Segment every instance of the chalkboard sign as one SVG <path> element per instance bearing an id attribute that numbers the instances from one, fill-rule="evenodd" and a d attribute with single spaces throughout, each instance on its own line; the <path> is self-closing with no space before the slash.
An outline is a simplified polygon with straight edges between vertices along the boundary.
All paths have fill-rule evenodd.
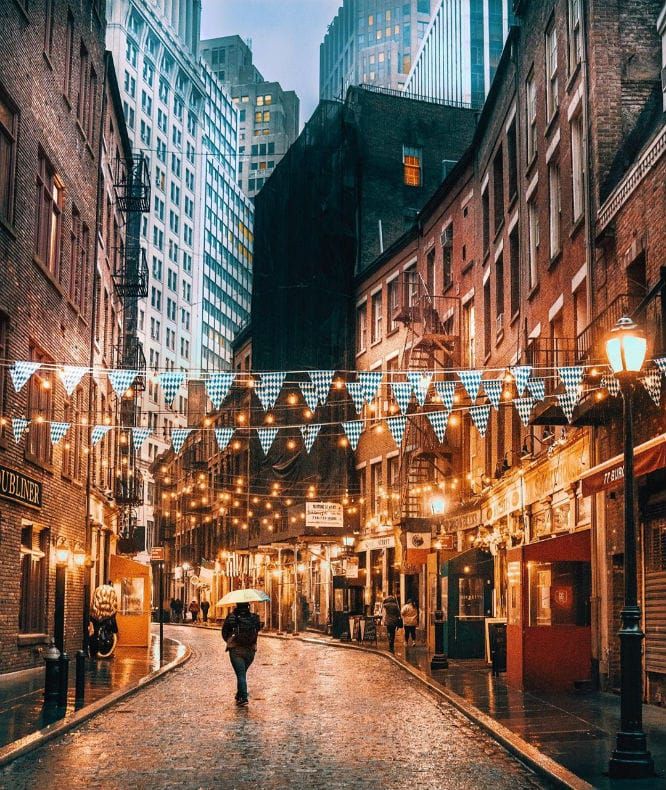
<path id="1" fill-rule="evenodd" d="M 363 640 L 365 642 L 373 642 L 377 643 L 377 625 L 376 621 L 374 617 L 364 617 Z"/>
<path id="2" fill-rule="evenodd" d="M 489 634 L 490 652 L 492 664 L 492 672 L 494 676 L 498 676 L 502 672 L 506 672 L 507 658 L 507 628 L 505 623 L 497 622 L 488 624 Z"/>

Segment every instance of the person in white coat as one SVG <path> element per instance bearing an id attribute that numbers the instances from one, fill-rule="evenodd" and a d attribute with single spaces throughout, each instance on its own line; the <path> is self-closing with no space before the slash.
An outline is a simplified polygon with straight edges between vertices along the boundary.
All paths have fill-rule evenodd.
<path id="1" fill-rule="evenodd" d="M 412 641 L 412 645 L 416 645 L 416 629 L 419 617 L 418 609 L 414 601 L 410 598 L 401 609 L 401 614 L 404 626 L 404 630 L 405 646 L 408 647 L 410 643 L 410 637 Z"/>

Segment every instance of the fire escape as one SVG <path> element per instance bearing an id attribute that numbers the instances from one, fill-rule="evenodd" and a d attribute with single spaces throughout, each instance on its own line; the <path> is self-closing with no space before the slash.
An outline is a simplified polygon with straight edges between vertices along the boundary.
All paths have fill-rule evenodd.
<path id="1" fill-rule="evenodd" d="M 406 271 L 398 285 L 398 304 L 392 315 L 393 320 L 404 324 L 407 328 L 401 366 L 404 371 L 420 372 L 424 375 L 423 385 L 427 386 L 433 371 L 441 373 L 460 364 L 460 335 L 461 307 L 459 297 L 433 296 L 418 271 Z M 398 475 L 399 495 L 399 513 L 394 512 L 394 519 L 404 528 L 415 524 L 414 520 L 425 518 L 423 491 L 433 485 L 437 477 L 442 478 L 451 475 L 453 468 L 453 450 L 448 443 L 440 443 L 427 417 L 423 414 L 415 413 L 408 416 Z M 435 410 L 431 400 L 426 406 L 427 410 Z"/>
<path id="2" fill-rule="evenodd" d="M 150 178 L 146 159 L 141 153 L 128 159 L 117 158 L 114 188 L 117 205 L 126 217 L 126 239 L 124 249 L 116 258 L 116 270 L 113 274 L 114 285 L 123 305 L 123 327 L 120 341 L 114 350 L 114 367 L 139 371 L 132 386 L 120 399 L 119 409 L 120 425 L 123 429 L 117 447 L 117 458 L 114 497 L 121 510 L 119 552 L 135 553 L 141 540 L 134 541 L 137 522 L 137 508 L 143 504 L 143 479 L 137 467 L 137 459 L 131 435 L 131 428 L 139 425 L 140 414 L 139 395 L 146 387 L 146 361 L 138 335 L 139 300 L 148 295 L 148 271 L 145 252 L 140 243 L 141 214 L 150 211 Z"/>

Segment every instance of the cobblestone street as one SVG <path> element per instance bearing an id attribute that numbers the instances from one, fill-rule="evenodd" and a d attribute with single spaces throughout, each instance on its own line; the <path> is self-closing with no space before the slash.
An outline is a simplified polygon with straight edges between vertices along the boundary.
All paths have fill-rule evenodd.
<path id="1" fill-rule="evenodd" d="M 190 644 L 195 654 L 187 664 L 88 723 L 10 765 L 0 775 L 2 788 L 56 787 L 65 788 L 305 788 L 520 788 L 544 786 L 539 779 L 447 704 L 437 699 L 416 681 L 383 658 L 340 649 L 261 638 L 257 657 L 249 672 L 250 707 L 238 709 L 234 704 L 235 681 L 217 631 L 172 627 L 165 632 Z"/>

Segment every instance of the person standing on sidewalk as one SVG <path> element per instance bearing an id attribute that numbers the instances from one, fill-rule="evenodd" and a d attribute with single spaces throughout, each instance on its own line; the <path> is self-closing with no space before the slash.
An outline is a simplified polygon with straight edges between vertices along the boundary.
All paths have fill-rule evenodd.
<path id="1" fill-rule="evenodd" d="M 249 603 L 238 603 L 233 611 L 227 616 L 222 627 L 222 636 L 226 643 L 230 658 L 237 680 L 236 703 L 240 706 L 248 706 L 247 671 L 254 659 L 256 653 L 258 633 L 262 626 L 258 615 L 250 611 Z"/>
<path id="2" fill-rule="evenodd" d="M 194 598 L 188 608 L 191 615 L 192 623 L 197 622 L 198 616 L 200 609 L 198 602 Z"/>
<path id="3" fill-rule="evenodd" d="M 412 641 L 412 645 L 416 645 L 416 628 L 418 624 L 419 614 L 417 606 L 413 599 L 409 599 L 406 604 L 402 607 L 401 611 L 404 627 L 405 646 L 408 648 L 410 637 Z"/>
<path id="4" fill-rule="evenodd" d="M 208 620 L 208 613 L 210 606 L 210 602 L 206 600 L 202 600 L 201 605 L 202 619 L 205 624 Z"/>
<path id="5" fill-rule="evenodd" d="M 395 633 L 397 628 L 400 627 L 400 609 L 395 596 L 389 595 L 383 601 L 382 606 L 384 611 L 383 622 L 387 630 L 389 648 L 389 652 L 394 653 L 395 641 Z"/>

